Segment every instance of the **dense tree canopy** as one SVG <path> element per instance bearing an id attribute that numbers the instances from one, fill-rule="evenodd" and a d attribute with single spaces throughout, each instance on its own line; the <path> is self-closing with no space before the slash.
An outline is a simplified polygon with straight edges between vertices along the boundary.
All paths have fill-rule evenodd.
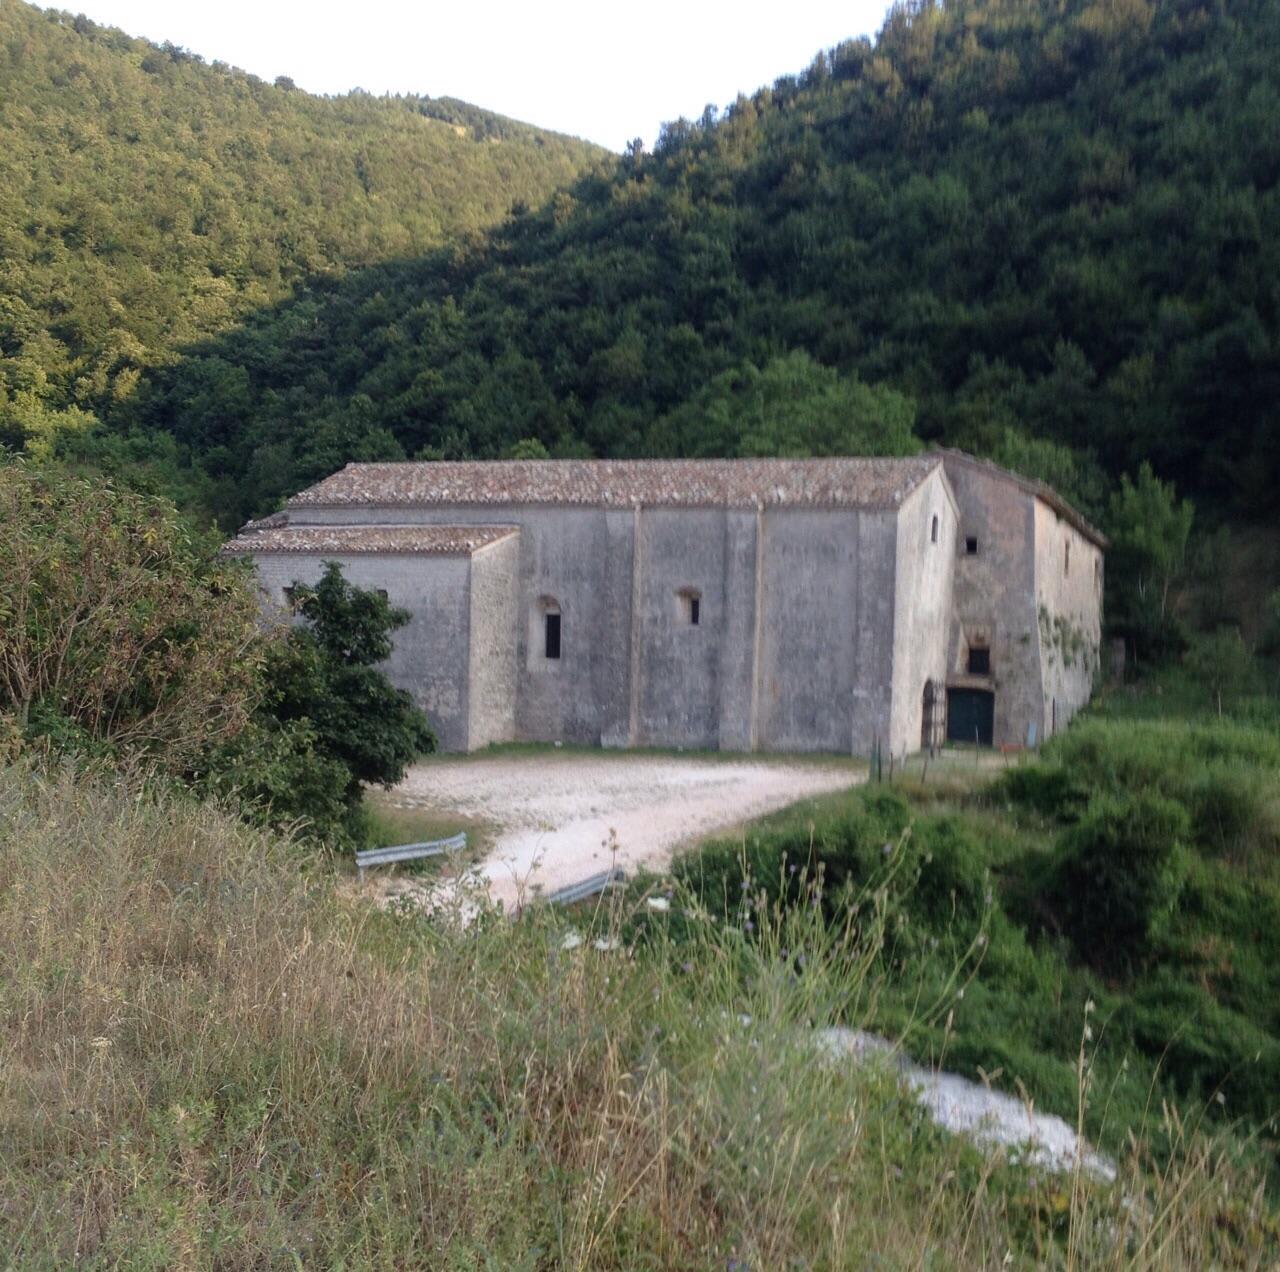
<path id="1" fill-rule="evenodd" d="M 141 376 L 185 347 L 282 298 L 302 279 L 421 252 L 478 233 L 521 203 L 539 202 L 604 152 L 446 99 L 376 98 L 358 91 L 336 99 L 319 98 L 215 64 L 169 44 L 161 48 L 71 15 L 0 0 L 0 444 L 46 450 L 58 433 L 81 431 L 127 407 Z M 228 411 L 241 405 L 231 390 Z"/>
<path id="2" fill-rule="evenodd" d="M 700 119 L 667 126 L 653 155 L 635 149 L 464 249 L 384 263 L 342 279 L 310 278 L 287 300 L 145 381 L 115 416 L 112 462 L 129 465 L 146 445 L 163 446 L 166 464 L 192 459 L 207 504 L 229 524 L 350 458 L 503 455 L 519 439 L 537 439 L 553 454 L 740 453 L 778 441 L 729 403 L 726 419 L 698 424 L 698 408 L 727 402 L 724 375 L 741 386 L 801 350 L 817 368 L 914 403 L 916 435 L 1008 459 L 1060 483 L 1094 513 L 1105 509 L 1108 483 L 1145 460 L 1200 502 L 1252 516 L 1266 511 L 1280 471 L 1280 129 L 1280 2 L 955 0 L 896 8 L 876 42 L 852 41 L 818 57 L 808 70 Z"/>
<path id="3" fill-rule="evenodd" d="M 4 9 L 3 154 L 0 325 L 9 436 L 154 483 L 229 526 L 352 458 L 503 456 L 519 443 L 556 455 L 731 454 L 904 447 L 939 440 L 989 455 L 1052 481 L 1097 516 L 1119 477 L 1145 461 L 1203 508 L 1242 518 L 1267 514 L 1280 473 L 1280 62 L 1280 0 L 915 0 L 892 11 L 877 41 L 854 40 L 819 55 L 804 73 L 664 129 L 653 155 L 638 147 L 550 192 L 588 159 L 585 150 L 531 133 L 493 134 L 489 117 L 454 103 L 312 98 L 10 2 Z M 516 214 L 483 234 L 461 235 L 498 216 L 518 196 Z M 411 137 L 430 159 L 403 161 Z"/>

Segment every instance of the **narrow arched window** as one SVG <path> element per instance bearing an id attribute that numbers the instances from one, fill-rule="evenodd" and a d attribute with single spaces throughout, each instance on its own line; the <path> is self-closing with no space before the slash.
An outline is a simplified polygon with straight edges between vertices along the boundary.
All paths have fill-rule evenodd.
<path id="1" fill-rule="evenodd" d="M 939 519 L 937 515 L 933 515 L 931 525 L 931 543 L 937 544 L 939 536 Z"/>
<path id="2" fill-rule="evenodd" d="M 1071 545 L 1069 540 L 1064 544 L 1064 576 L 1069 575 L 1070 561 L 1070 555 Z"/>

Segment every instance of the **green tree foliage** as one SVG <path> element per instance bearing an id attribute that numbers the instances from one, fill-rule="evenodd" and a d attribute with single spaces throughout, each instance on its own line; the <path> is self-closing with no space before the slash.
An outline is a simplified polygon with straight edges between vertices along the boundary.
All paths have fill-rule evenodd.
<path id="1" fill-rule="evenodd" d="M 264 669 L 265 696 L 249 729 L 214 756 L 206 782 L 211 789 L 236 795 L 259 819 L 277 825 L 298 821 L 310 836 L 332 843 L 349 843 L 359 838 L 362 791 L 365 784 L 395 785 L 413 759 L 436 748 L 425 718 L 406 693 L 393 687 L 376 665 L 391 653 L 391 634 L 409 620 L 408 612 L 390 607 L 380 594 L 350 585 L 337 564 L 330 561 L 316 587 L 296 586 L 297 610 L 306 621 L 270 647 Z"/>
<path id="2" fill-rule="evenodd" d="M 118 434 L 174 437 L 211 509 L 230 525 L 349 459 L 388 456 L 498 457 L 521 438 L 538 439 L 552 455 L 741 454 L 745 435 L 723 418 L 700 428 L 697 409 L 727 411 L 738 385 L 798 351 L 846 383 L 885 387 L 914 403 L 917 435 L 1027 465 L 1101 514 L 1108 492 L 1099 474 L 1135 473 L 1142 461 L 1214 513 L 1266 515 L 1280 479 L 1280 313 L 1273 281 L 1280 273 L 1280 62 L 1280 0 L 1226 6 L 1186 0 L 1115 4 L 959 0 L 895 8 L 876 41 L 854 40 L 823 54 L 811 68 L 699 119 L 668 125 L 651 155 L 634 146 L 610 170 L 595 170 L 476 241 L 414 259 L 390 260 L 342 279 L 304 278 L 286 301 L 152 374 L 110 417 Z M 754 434 L 761 446 L 790 445 L 810 427 L 806 422 Z M 816 424 L 818 449 L 831 443 L 830 429 Z"/>
<path id="3" fill-rule="evenodd" d="M 261 649 L 256 601 L 242 569 L 217 561 L 210 543 L 191 536 L 168 501 L 118 490 L 57 471 L 11 463 L 0 467 L 0 700 L 0 715 L 9 715 L 23 731 L 120 759 L 141 757 L 179 773 L 202 751 L 238 733 L 254 706 Z"/>
<path id="4" fill-rule="evenodd" d="M 889 388 L 864 386 L 854 375 L 845 376 L 814 361 L 807 353 L 799 350 L 770 360 L 762 370 L 749 363 L 720 374 L 684 404 L 657 422 L 650 435 L 653 451 L 678 456 L 732 456 L 899 455 L 915 453 L 921 446 L 912 431 L 914 404 Z"/>
<path id="5" fill-rule="evenodd" d="M 286 296 L 298 281 L 380 261 L 406 257 L 483 232 L 520 200 L 536 204 L 602 154 L 578 141 L 533 129 L 449 99 L 374 97 L 360 91 L 327 100 L 298 91 L 285 76 L 274 85 L 169 45 L 158 47 L 82 18 L 6 0 L 0 6 L 0 445 L 46 449 L 58 433 L 81 433 L 93 417 L 130 419 L 129 401 L 146 370 L 172 361 L 187 346 Z M 246 368 L 212 367 L 191 387 L 229 420 L 250 401 Z M 226 437 L 210 436 L 204 448 L 218 447 Z"/>
<path id="6" fill-rule="evenodd" d="M 1178 499 L 1171 483 L 1162 482 L 1144 461 L 1134 482 L 1122 476 L 1119 490 L 1112 495 L 1107 523 L 1112 541 L 1108 564 L 1108 616 L 1111 627 L 1132 640 L 1139 654 L 1159 654 L 1184 643 L 1175 617 L 1177 588 L 1186 570 L 1188 540 L 1195 513 L 1191 502 Z"/>
<path id="7" fill-rule="evenodd" d="M 1245 644 L 1237 628 L 1224 626 L 1210 633 L 1200 635 L 1194 640 L 1186 657 L 1186 664 L 1193 678 L 1203 686 L 1215 704 L 1219 715 L 1223 714 L 1224 698 L 1228 704 L 1258 688 L 1259 683 L 1258 668 L 1251 651 Z"/>

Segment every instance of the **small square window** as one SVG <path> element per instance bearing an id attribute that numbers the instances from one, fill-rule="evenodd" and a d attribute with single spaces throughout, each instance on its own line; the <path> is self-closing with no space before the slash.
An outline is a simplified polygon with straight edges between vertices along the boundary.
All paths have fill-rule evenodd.
<path id="1" fill-rule="evenodd" d="M 968 655 L 968 673 L 974 675 L 981 675 L 985 676 L 990 674 L 990 651 L 988 647 L 974 646 L 969 648 Z"/>
<path id="2" fill-rule="evenodd" d="M 380 588 L 376 590 L 377 595 L 385 602 L 389 600 L 388 590 Z"/>
<path id="3" fill-rule="evenodd" d="M 547 659 L 558 660 L 561 656 L 561 616 L 559 612 L 544 614 L 544 629 L 545 639 L 544 652 Z"/>
<path id="4" fill-rule="evenodd" d="M 966 555 L 973 556 L 978 554 L 978 539 L 974 536 L 969 536 L 965 538 L 965 549 Z"/>

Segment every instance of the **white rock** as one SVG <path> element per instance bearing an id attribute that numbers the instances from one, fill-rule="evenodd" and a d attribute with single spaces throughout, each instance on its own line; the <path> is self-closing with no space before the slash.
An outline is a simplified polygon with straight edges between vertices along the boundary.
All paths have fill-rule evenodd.
<path id="1" fill-rule="evenodd" d="M 1035 1111 L 1019 1099 L 954 1074 L 924 1069 L 896 1050 L 887 1040 L 862 1031 L 838 1027 L 817 1030 L 816 1042 L 831 1059 L 850 1057 L 860 1062 L 873 1057 L 893 1064 L 937 1125 L 953 1133 L 963 1134 L 985 1146 L 1024 1150 L 1018 1160 L 1056 1171 L 1071 1171 L 1078 1162 L 1085 1171 L 1110 1182 L 1116 1178 L 1116 1164 L 1080 1139 L 1073 1128 L 1060 1117 Z"/>

